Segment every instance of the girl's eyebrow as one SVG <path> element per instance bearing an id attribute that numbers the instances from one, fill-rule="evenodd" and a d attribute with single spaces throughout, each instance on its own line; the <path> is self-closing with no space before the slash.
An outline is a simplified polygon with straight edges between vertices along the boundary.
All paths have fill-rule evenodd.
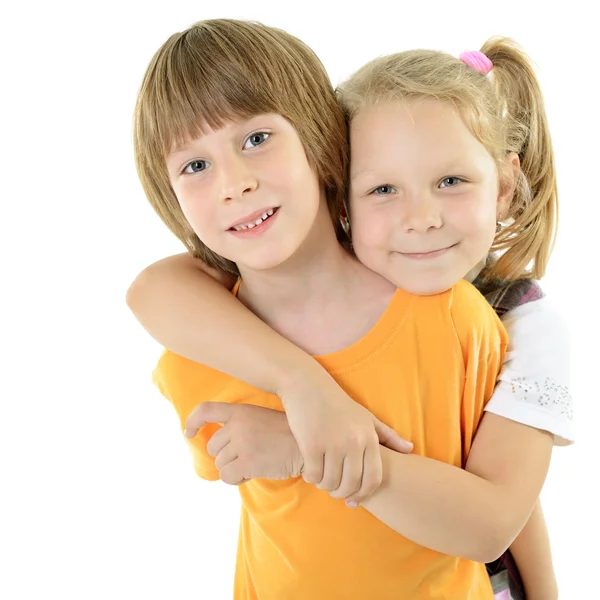
<path id="1" fill-rule="evenodd" d="M 363 169 L 351 176 L 351 181 L 353 181 L 367 175 L 372 175 L 377 173 L 372 169 Z"/>

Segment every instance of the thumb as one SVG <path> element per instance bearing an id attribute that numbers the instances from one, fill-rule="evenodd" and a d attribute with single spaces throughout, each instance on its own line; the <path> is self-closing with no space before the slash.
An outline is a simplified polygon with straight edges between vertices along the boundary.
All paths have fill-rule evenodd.
<path id="1" fill-rule="evenodd" d="M 199 429 L 203 427 L 206 423 L 216 423 L 225 424 L 235 412 L 238 406 L 227 403 L 219 402 L 204 402 L 194 409 L 187 418 L 185 426 L 184 435 L 186 438 L 190 439 L 195 437 Z"/>
<path id="2" fill-rule="evenodd" d="M 379 438 L 379 443 L 390 449 L 402 453 L 410 453 L 413 449 L 413 443 L 402 438 L 390 427 L 386 425 L 377 419 L 375 419 L 374 424 L 376 432 Z"/>

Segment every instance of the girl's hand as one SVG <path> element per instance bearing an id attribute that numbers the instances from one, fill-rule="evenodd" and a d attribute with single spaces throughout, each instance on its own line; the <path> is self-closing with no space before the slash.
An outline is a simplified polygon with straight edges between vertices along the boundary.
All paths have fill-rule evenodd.
<path id="1" fill-rule="evenodd" d="M 382 465 L 379 444 L 398 452 L 407 453 L 412 451 L 413 445 L 399 436 L 393 429 L 383 423 L 365 408 L 350 398 L 328 374 L 324 372 L 315 379 L 307 378 L 288 386 L 281 396 L 286 412 L 290 428 L 297 442 L 304 460 L 302 475 L 305 481 L 327 491 L 335 498 L 346 498 L 351 496 L 355 502 L 360 503 L 378 489 L 382 481 Z"/>

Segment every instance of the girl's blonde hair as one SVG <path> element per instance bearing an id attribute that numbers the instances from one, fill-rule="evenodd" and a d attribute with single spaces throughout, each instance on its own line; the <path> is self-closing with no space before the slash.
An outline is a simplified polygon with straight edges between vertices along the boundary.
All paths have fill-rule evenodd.
<path id="1" fill-rule="evenodd" d="M 257 23 L 225 19 L 198 22 L 185 31 L 172 35 L 156 53 L 147 70 L 138 96 L 134 117 L 134 148 L 137 171 L 148 199 L 162 220 L 192 254 L 213 267 L 235 275 L 239 273 L 236 265 L 213 252 L 200 241 L 185 218 L 170 184 L 166 167 L 166 156 L 175 146 L 200 136 L 206 126 L 216 130 L 228 121 L 268 113 L 279 113 L 294 126 L 302 142 L 308 159 L 324 188 L 328 206 L 339 239 L 344 242 L 345 234 L 339 220 L 345 194 L 348 161 L 347 130 L 345 118 L 325 69 L 311 49 L 287 32 Z"/>
<path id="2" fill-rule="evenodd" d="M 508 214 L 501 217 L 505 224 L 499 225 L 491 252 L 498 252 L 497 260 L 491 261 L 483 274 L 486 279 L 541 278 L 544 274 L 556 235 L 558 204 L 554 157 L 542 94 L 530 59 L 515 42 L 507 38 L 494 37 L 487 41 L 480 51 L 494 63 L 490 75 L 484 75 L 457 58 L 442 52 L 422 50 L 408 51 L 376 59 L 366 65 L 338 88 L 338 96 L 350 121 L 362 107 L 389 101 L 416 101 L 427 98 L 449 102 L 456 106 L 470 131 L 482 143 L 497 162 L 501 184 L 509 166 L 505 158 L 510 152 L 518 154 L 521 165 Z"/>

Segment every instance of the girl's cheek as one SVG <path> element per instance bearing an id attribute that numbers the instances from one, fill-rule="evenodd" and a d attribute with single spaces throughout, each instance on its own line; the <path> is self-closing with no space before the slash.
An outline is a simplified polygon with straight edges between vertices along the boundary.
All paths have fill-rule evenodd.
<path id="1" fill-rule="evenodd" d="M 357 242 L 367 247 L 379 245 L 387 235 L 387 231 L 389 224 L 384 214 L 366 211 L 353 222 L 353 238 L 356 247 Z"/>

